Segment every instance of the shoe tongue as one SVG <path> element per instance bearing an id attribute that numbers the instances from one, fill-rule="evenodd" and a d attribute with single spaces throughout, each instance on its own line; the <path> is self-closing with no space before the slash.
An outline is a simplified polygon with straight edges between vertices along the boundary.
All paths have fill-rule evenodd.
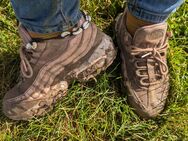
<path id="1" fill-rule="evenodd" d="M 160 43 L 160 42 L 163 43 L 165 39 L 167 28 L 167 24 L 165 23 L 161 23 L 163 24 L 156 24 L 148 26 L 143 27 L 138 29 L 135 33 L 133 40 L 134 45 L 135 45 L 141 48 L 146 48 L 146 47 L 147 44 L 151 44 L 156 45 Z"/>

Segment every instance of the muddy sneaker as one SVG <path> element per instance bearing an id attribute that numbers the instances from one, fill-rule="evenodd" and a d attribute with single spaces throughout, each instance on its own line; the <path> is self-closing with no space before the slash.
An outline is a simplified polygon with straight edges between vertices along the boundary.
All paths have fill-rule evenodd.
<path id="1" fill-rule="evenodd" d="M 23 40 L 24 46 L 20 48 L 21 68 L 22 81 L 21 81 L 13 88 L 6 94 L 3 100 L 3 111 L 5 115 L 14 120 L 26 120 L 30 119 L 35 116 L 40 116 L 45 114 L 52 106 L 56 101 L 65 95 L 69 84 L 74 80 L 82 81 L 86 81 L 95 76 L 108 67 L 113 61 L 116 56 L 116 51 L 112 42 L 111 38 L 103 33 L 97 29 L 96 25 L 90 22 L 90 17 L 85 15 L 84 14 L 85 19 L 84 23 L 79 28 L 75 28 L 70 32 L 65 32 L 61 34 L 61 37 L 45 40 L 40 41 L 36 41 L 32 40 L 26 30 L 22 27 L 19 28 L 19 32 Z"/>
<path id="2" fill-rule="evenodd" d="M 121 51 L 122 65 L 122 73 L 124 80 L 124 86 L 126 86 L 128 90 L 128 100 L 130 104 L 135 110 L 137 114 L 144 118 L 149 118 L 157 116 L 164 108 L 164 107 L 168 93 L 169 87 L 169 82 L 168 69 L 166 60 L 166 56 L 168 44 L 167 43 L 168 39 L 168 35 L 166 31 L 167 29 L 167 23 L 155 24 L 150 26 L 146 26 L 141 28 L 137 30 L 133 38 L 131 36 L 126 29 L 125 25 L 126 13 L 119 15 L 116 21 L 116 26 L 115 28 L 118 45 Z"/>

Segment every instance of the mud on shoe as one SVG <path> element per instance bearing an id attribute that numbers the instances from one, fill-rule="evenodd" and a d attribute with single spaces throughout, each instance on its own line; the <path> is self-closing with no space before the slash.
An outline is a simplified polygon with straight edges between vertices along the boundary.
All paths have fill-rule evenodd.
<path id="1" fill-rule="evenodd" d="M 112 63 L 116 56 L 116 51 L 113 43 L 111 38 L 99 30 L 96 25 L 90 22 L 91 18 L 84 14 L 84 21 L 82 25 L 78 27 L 73 28 L 72 32 L 64 32 L 56 38 L 45 40 L 36 41 L 31 38 L 28 33 L 26 29 L 22 26 L 19 27 L 19 31 L 20 35 L 23 40 L 23 45 L 20 49 L 20 54 L 21 62 L 20 66 L 22 79 L 19 83 L 6 93 L 3 100 L 3 111 L 5 115 L 11 119 L 16 120 L 27 120 L 32 118 L 35 116 L 39 116 L 43 115 L 50 110 L 53 105 L 58 100 L 65 96 L 69 85 L 73 80 L 86 81 L 95 76 L 105 69 Z"/>
<path id="2" fill-rule="evenodd" d="M 128 90 L 128 100 L 130 104 L 134 109 L 137 114 L 143 118 L 149 118 L 157 116 L 164 108 L 169 88 L 169 83 L 168 68 L 166 60 L 167 49 L 168 45 L 168 39 L 169 35 L 167 32 L 167 24 L 165 23 L 155 24 L 148 26 L 143 27 L 138 29 L 133 37 L 129 34 L 126 28 L 125 23 L 126 12 L 118 16 L 116 20 L 116 24 L 115 28 L 118 45 L 121 51 L 122 65 L 122 75 L 124 79 L 124 85 Z"/>

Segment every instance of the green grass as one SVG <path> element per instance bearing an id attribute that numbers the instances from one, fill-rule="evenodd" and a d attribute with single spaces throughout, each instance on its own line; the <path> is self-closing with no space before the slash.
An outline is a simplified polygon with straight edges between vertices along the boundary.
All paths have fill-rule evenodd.
<path id="1" fill-rule="evenodd" d="M 97 78 L 97 83 L 92 82 L 85 84 L 74 83 L 70 88 L 67 96 L 55 106 L 54 110 L 44 117 L 25 122 L 21 121 L 17 122 L 10 120 L 3 115 L 2 111 L 0 111 L 0 140 L 4 141 L 39 141 L 43 140 L 56 141 L 60 140 L 63 141 L 93 141 L 91 140 L 101 141 L 142 140 L 161 141 L 188 140 L 188 73 L 187 69 L 188 45 L 188 3 L 185 3 L 168 21 L 169 25 L 169 29 L 173 31 L 174 35 L 170 40 L 170 46 L 168 58 L 168 64 L 170 68 L 171 79 L 171 86 L 170 95 L 164 112 L 154 119 L 148 120 L 143 120 L 138 117 L 129 106 L 127 103 L 127 98 L 126 94 L 122 94 L 120 90 L 120 82 L 121 80 L 119 59 L 104 73 Z M 2 99 L 6 92 L 18 81 L 19 69 L 19 58 L 18 49 L 20 44 L 20 40 L 17 32 L 15 15 L 8 0 L 1 0 L 0 5 L 0 81 L 0 103 L 2 103 Z M 93 17 L 93 21 L 103 30 L 114 38 L 113 31 L 113 22 L 118 13 L 122 11 L 125 5 L 124 0 L 82 0 L 82 9 L 85 9 Z"/>

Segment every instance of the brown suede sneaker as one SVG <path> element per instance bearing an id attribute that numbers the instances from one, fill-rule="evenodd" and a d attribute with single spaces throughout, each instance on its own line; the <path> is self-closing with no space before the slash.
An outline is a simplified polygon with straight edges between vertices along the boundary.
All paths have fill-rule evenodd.
<path id="1" fill-rule="evenodd" d="M 124 80 L 124 84 L 128 89 L 128 100 L 130 104 L 135 110 L 137 114 L 144 118 L 149 118 L 157 116 L 164 108 L 169 88 L 169 83 L 168 68 L 166 58 L 168 43 L 167 24 L 165 23 L 156 24 L 148 26 L 143 27 L 138 29 L 133 37 L 129 34 L 125 25 L 126 13 L 119 15 L 116 21 L 116 26 L 115 28 L 118 45 L 121 51 L 122 65 L 122 73 Z"/>
<path id="2" fill-rule="evenodd" d="M 68 31 L 61 34 L 62 37 L 39 41 L 35 41 L 30 37 L 28 33 L 24 27 L 20 26 L 19 28 L 19 32 L 23 40 L 23 47 L 20 48 L 21 70 L 22 80 L 13 88 L 6 94 L 3 100 L 3 111 L 5 115 L 14 120 L 26 120 L 30 119 L 35 116 L 40 116 L 45 114 L 52 106 L 56 101 L 65 95 L 69 84 L 74 80 L 82 81 L 86 81 L 95 76 L 108 67 L 113 61 L 116 56 L 116 51 L 113 43 L 110 37 L 106 35 L 98 29 L 97 29 L 96 25 L 90 22 L 90 17 L 85 15 L 85 22 L 79 28 L 75 28 L 70 32 Z"/>

